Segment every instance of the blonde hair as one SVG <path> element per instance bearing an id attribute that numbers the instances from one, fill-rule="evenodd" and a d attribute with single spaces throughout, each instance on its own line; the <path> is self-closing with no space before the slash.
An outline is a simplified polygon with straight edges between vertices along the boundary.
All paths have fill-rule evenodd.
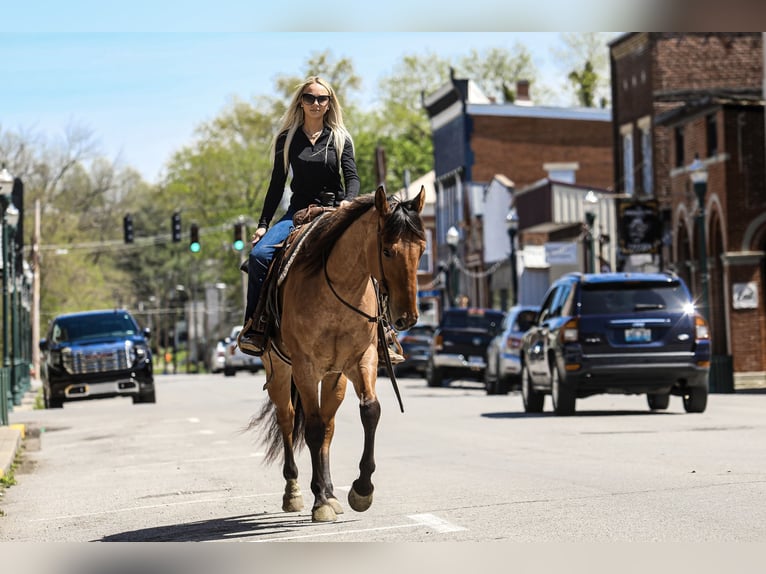
<path id="1" fill-rule="evenodd" d="M 272 142 L 272 147 L 276 156 L 276 141 L 282 133 L 287 132 L 283 154 L 284 169 L 287 173 L 289 166 L 289 149 L 294 135 L 304 122 L 304 112 L 300 104 L 302 94 L 307 87 L 313 84 L 318 84 L 326 89 L 330 97 L 328 104 L 328 109 L 323 118 L 324 125 L 330 128 L 332 132 L 331 140 L 333 141 L 339 163 L 346 141 L 350 141 L 353 149 L 353 141 L 350 134 L 344 125 L 341 107 L 334 90 L 328 82 L 319 76 L 311 76 L 298 86 L 292 96 L 287 109 L 280 120 L 280 126 Z M 326 162 L 330 139 L 325 150 L 325 160 Z"/>

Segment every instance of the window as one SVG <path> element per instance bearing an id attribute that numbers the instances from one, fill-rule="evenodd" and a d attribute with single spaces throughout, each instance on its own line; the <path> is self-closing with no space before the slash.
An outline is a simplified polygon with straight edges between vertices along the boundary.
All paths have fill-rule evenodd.
<path id="1" fill-rule="evenodd" d="M 419 262 L 418 273 L 433 273 L 433 249 L 432 251 L 433 244 L 432 229 L 425 229 L 426 239 L 426 248 Z"/>
<path id="2" fill-rule="evenodd" d="M 685 165 L 684 154 L 684 136 L 683 127 L 680 126 L 675 128 L 674 134 L 675 150 L 675 167 L 682 167 Z"/>
<path id="3" fill-rule="evenodd" d="M 652 148 L 651 131 L 649 127 L 647 127 L 641 130 L 642 171 L 643 181 L 643 195 L 653 195 L 653 165 Z"/>
<path id="4" fill-rule="evenodd" d="M 707 153 L 707 157 L 714 157 L 717 153 L 717 119 L 715 114 L 709 114 L 706 119 L 706 135 Z"/>
<path id="5" fill-rule="evenodd" d="M 632 132 L 623 133 L 622 139 L 623 147 L 623 162 L 624 192 L 629 195 L 633 195 L 635 190 L 634 175 L 634 161 L 633 138 Z"/>

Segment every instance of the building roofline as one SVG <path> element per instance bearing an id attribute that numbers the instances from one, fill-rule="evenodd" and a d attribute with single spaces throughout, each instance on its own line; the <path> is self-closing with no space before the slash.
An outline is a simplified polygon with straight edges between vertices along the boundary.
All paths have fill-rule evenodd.
<path id="1" fill-rule="evenodd" d="M 612 122 L 612 109 L 573 107 L 535 106 L 524 106 L 513 104 L 483 104 L 467 103 L 466 108 L 466 114 L 473 116 L 508 117 L 554 119 Z"/>

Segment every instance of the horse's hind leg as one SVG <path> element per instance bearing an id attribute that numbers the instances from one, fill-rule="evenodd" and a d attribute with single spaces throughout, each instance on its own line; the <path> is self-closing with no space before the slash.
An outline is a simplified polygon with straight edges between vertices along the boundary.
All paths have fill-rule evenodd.
<path id="1" fill-rule="evenodd" d="M 272 377 L 267 388 L 271 400 L 275 406 L 277 422 L 282 436 L 283 450 L 283 464 L 282 473 L 285 480 L 285 488 L 283 496 L 282 508 L 283 512 L 300 512 L 304 507 L 304 503 L 298 480 L 298 469 L 294 455 L 294 431 L 296 412 L 293 402 L 293 396 L 297 397 L 290 381 L 289 374 L 279 373 L 283 376 L 279 379 Z"/>

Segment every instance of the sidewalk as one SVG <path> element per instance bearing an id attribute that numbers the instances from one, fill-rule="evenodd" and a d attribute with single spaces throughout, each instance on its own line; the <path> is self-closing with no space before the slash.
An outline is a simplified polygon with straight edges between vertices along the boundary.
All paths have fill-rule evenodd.
<path id="1" fill-rule="evenodd" d="M 12 424 L 8 426 L 0 426 L 0 478 L 6 474 L 10 469 L 25 436 L 26 428 L 25 424 Z M 25 394 L 20 405 L 14 407 L 14 411 L 34 409 L 35 398 L 41 382 L 33 379 L 31 383 L 30 388 Z"/>

